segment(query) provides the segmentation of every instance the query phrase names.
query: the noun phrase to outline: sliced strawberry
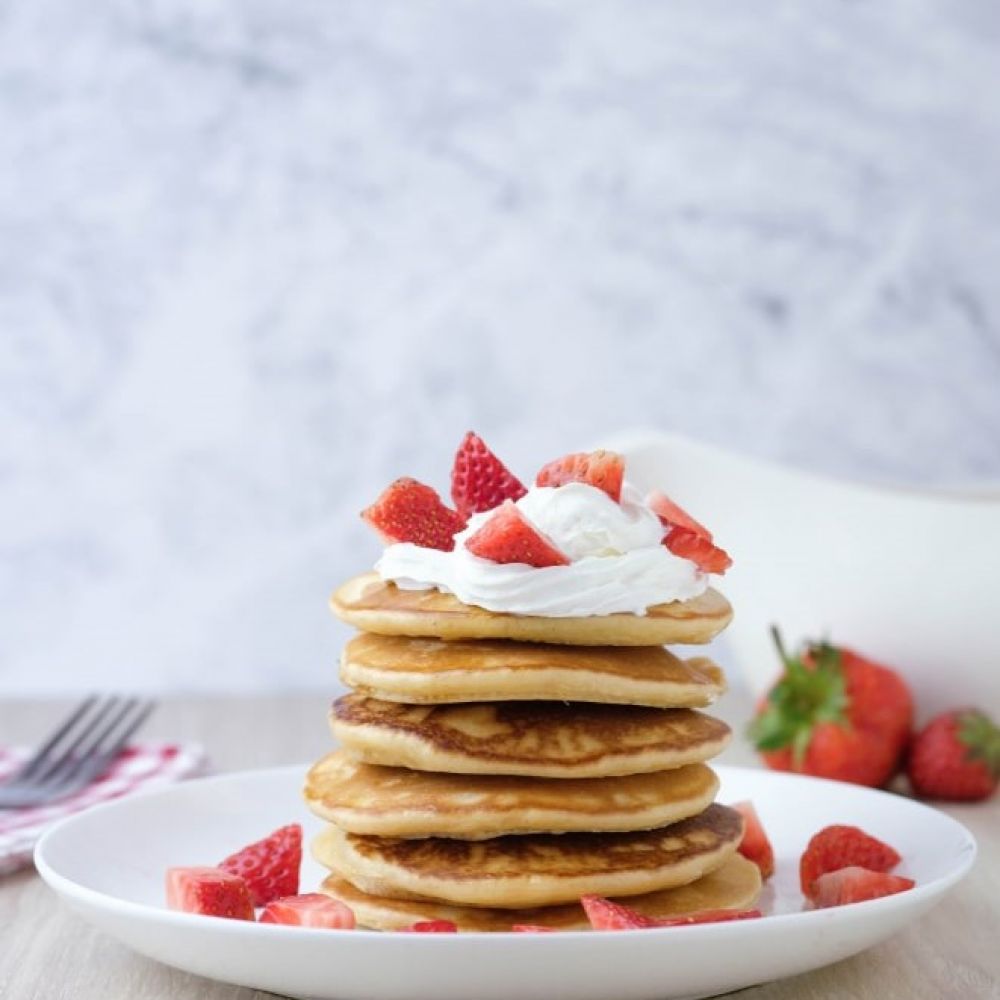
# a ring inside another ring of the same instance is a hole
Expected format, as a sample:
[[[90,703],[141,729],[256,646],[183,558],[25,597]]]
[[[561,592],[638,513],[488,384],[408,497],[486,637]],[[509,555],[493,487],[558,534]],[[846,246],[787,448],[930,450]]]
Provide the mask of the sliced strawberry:
[[[221,862],[219,868],[246,879],[255,906],[263,906],[280,897],[294,896],[298,892],[302,847],[302,827],[298,824],[290,824],[277,830],[264,839],[250,844]]]
[[[905,891],[914,887],[915,883],[912,879],[880,872],[857,866],[850,866],[818,876],[814,884],[813,904],[818,908],[824,908],[865,901]]]
[[[166,872],[166,890],[167,904],[170,909],[205,915],[252,921],[254,917],[254,909],[248,885],[242,877],[217,868],[205,867],[172,867]]]
[[[744,833],[738,852],[758,866],[763,880],[768,878],[774,873],[774,855],[772,846],[765,832],[755,808],[751,801],[743,801],[730,806],[741,814],[744,820]]]
[[[665,528],[682,528],[692,532],[699,537],[712,541],[713,537],[711,532],[687,513],[682,508],[660,491],[651,492],[646,499],[647,506],[659,517]]]
[[[418,921],[405,930],[410,932],[423,933],[458,933],[458,927],[454,922],[444,919],[433,919],[435,920]]]
[[[464,437],[455,456],[451,478],[451,495],[459,516],[466,521],[471,514],[494,509],[507,499],[515,501],[526,494],[527,490],[477,435],[470,430]]]
[[[656,921],[627,906],[597,895],[589,894],[581,897],[580,902],[594,930],[623,930],[656,927]]]
[[[503,503],[477,531],[465,541],[466,548],[479,557],[503,564],[521,563],[540,568],[568,564],[569,560],[534,528],[511,500]]]
[[[515,932],[528,933],[548,933],[555,932],[556,928],[544,925],[524,924],[513,924],[511,930]]]
[[[352,929],[356,926],[354,912],[342,902],[320,893],[309,893],[282,897],[273,900],[267,904],[259,919],[260,923],[269,923],[331,929]]]
[[[589,453],[574,453],[549,463],[541,469],[536,478],[536,485],[557,487],[572,482],[581,482],[601,489],[616,502],[620,500],[624,471],[624,458],[616,453],[600,450]]]
[[[650,917],[620,903],[595,895],[584,895],[580,901],[594,930],[623,930],[683,926],[703,923],[750,919],[762,916],[761,911],[754,909],[709,909],[663,918]]]
[[[702,570],[707,573],[724,574],[732,564],[732,559],[725,551],[711,542],[708,538],[700,536],[693,531],[680,527],[674,527],[669,530],[664,540],[666,547],[675,555],[692,561]]]
[[[800,860],[800,883],[803,894],[812,899],[816,880],[826,873],[849,867],[857,866],[877,872],[888,872],[900,862],[901,856],[894,848],[854,826],[844,825],[833,825],[825,828],[812,837]]]
[[[375,530],[386,544],[409,542],[422,547],[450,551],[454,548],[454,535],[464,527],[464,520],[454,511],[444,505],[435,490],[411,478],[403,477],[390,484],[373,504],[361,512],[362,519]]]
[[[758,909],[707,909],[670,917],[656,919],[654,925],[658,927],[664,927],[685,926],[697,924],[724,922],[759,918],[764,914]]]

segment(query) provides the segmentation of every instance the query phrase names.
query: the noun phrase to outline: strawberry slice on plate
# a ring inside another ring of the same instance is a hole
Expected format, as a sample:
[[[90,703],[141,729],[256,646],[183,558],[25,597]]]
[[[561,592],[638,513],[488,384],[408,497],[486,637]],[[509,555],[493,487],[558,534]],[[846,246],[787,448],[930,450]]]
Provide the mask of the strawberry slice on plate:
[[[708,909],[696,911],[672,917],[660,918],[655,921],[655,926],[662,927],[689,926],[697,924],[726,922],[760,918],[764,914],[757,908],[739,909],[726,908],[724,909]]]
[[[420,933],[458,933],[458,927],[454,922],[444,919],[433,919],[435,920],[417,921],[405,930],[409,932]]]
[[[375,530],[386,544],[409,542],[421,547],[450,551],[454,549],[454,535],[465,527],[464,519],[455,511],[447,507],[433,489],[409,477],[403,477],[390,484],[373,504],[361,512],[362,519]]]
[[[621,930],[684,926],[759,918],[762,914],[758,909],[709,909],[659,918],[649,917],[623,904],[595,895],[584,895],[580,901],[594,930]]]
[[[455,456],[451,477],[451,496],[458,514],[465,521],[472,514],[494,509],[507,499],[516,501],[527,493],[526,488],[474,432],[469,431],[462,440]]]
[[[826,908],[870,900],[905,891],[914,887],[914,880],[856,866],[851,866],[819,876],[814,883],[812,901],[816,908]]]
[[[570,454],[547,464],[540,470],[536,478],[536,485],[555,487],[574,482],[584,483],[602,490],[615,502],[619,502],[624,474],[624,457],[611,451],[598,450],[590,453],[576,453]]]
[[[280,897],[296,896],[299,885],[299,871],[302,854],[302,827],[298,824],[291,824],[280,828],[268,836],[243,848],[221,862],[218,867],[224,871],[242,877],[248,886],[255,906],[263,906]]]
[[[741,801],[730,806],[741,814],[744,820],[744,834],[738,851],[759,868],[762,879],[767,879],[773,874],[775,865],[773,848],[755,809],[751,801]]]
[[[355,917],[353,911],[341,901],[319,893],[308,893],[283,897],[269,901],[259,919],[259,922],[316,928],[349,930],[355,928]]]
[[[647,928],[656,926],[655,920],[629,907],[598,895],[590,894],[581,897],[580,901],[593,930],[623,930]]]
[[[166,874],[166,890],[167,904],[170,909],[211,916],[242,920],[254,920],[253,901],[246,881],[240,876],[217,868],[196,866],[192,867],[171,867]]]
[[[901,857],[895,849],[855,826],[845,825],[831,825],[821,830],[811,838],[800,860],[800,883],[803,894],[810,898],[814,897],[816,881],[825,874],[849,867],[858,867],[881,873],[888,872],[900,862]]]
[[[538,532],[524,516],[513,502],[508,500],[503,503],[475,533],[465,540],[466,548],[475,555],[502,564],[521,563],[540,568],[569,564],[569,559]]]

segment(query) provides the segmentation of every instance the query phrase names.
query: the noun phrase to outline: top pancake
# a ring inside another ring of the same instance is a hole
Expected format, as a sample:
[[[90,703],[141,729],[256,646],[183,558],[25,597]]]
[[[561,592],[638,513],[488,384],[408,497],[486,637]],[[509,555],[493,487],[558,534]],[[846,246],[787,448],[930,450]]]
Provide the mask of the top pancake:
[[[361,634],[347,644],[341,659],[341,681],[358,692],[385,700],[416,704],[437,704],[480,701],[549,700],[627,704],[660,707],[695,707],[708,705],[726,689],[722,671],[706,657],[682,660],[662,647],[581,647],[499,640],[455,641]]]
[[[424,900],[398,899],[365,893],[343,878],[331,874],[322,884],[321,891],[348,904],[361,926],[379,930],[401,930],[409,928],[414,922],[440,919],[453,921],[460,931],[489,932],[510,931],[513,924],[540,925],[560,930],[589,929],[590,924],[580,904],[573,903],[530,909],[507,909],[465,906]],[[758,867],[738,854],[733,854],[717,869],[689,884],[619,899],[625,904],[649,917],[662,918],[703,910],[750,907],[760,894],[761,881]]]
[[[654,605],[643,616],[625,613],[584,617],[546,617],[499,613],[464,604],[452,595],[436,590],[405,590],[383,580],[374,571],[346,581],[331,597],[331,608],[339,618],[363,631],[381,634],[448,639],[511,639],[521,641],[575,645],[653,646],[671,643],[690,644],[707,643],[725,628],[732,616],[731,606],[722,595],[710,588],[697,598]]]

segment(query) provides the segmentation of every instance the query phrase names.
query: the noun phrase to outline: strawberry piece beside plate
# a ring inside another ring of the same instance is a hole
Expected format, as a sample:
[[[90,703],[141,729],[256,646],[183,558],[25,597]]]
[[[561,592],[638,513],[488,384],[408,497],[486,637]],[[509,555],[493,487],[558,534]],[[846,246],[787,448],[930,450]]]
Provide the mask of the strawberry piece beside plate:
[[[475,433],[469,431],[462,440],[455,456],[451,477],[451,496],[458,514],[465,521],[472,514],[494,509],[506,500],[517,500],[526,494],[526,488]]]
[[[327,929],[353,929],[355,925],[355,917],[353,912],[345,903],[320,893],[308,893],[277,898],[268,903],[259,918],[259,922]]]
[[[251,895],[246,881],[240,876],[218,868],[196,866],[192,867],[171,867],[166,874],[166,890],[167,904],[170,909],[191,913],[241,920],[254,920],[254,910]]]
[[[942,713],[931,720],[914,738],[909,751],[907,773],[914,792],[921,797],[958,801],[986,800],[994,793],[1000,781],[1000,730],[985,713],[974,709],[961,709]]]
[[[409,542],[424,548],[452,551],[454,547],[454,535],[463,529],[465,522],[457,512],[447,507],[433,489],[409,477],[403,477],[390,484],[373,504],[361,512],[362,519],[374,529],[386,544]]]
[[[501,564],[522,563],[539,568],[569,564],[569,559],[539,533],[524,516],[511,500],[503,503],[475,533],[465,540],[465,547],[475,555]]]
[[[302,827],[298,824],[291,824],[280,828],[265,838],[249,845],[223,860],[218,867],[223,870],[242,877],[248,885],[255,906],[265,906],[274,899],[296,895],[299,887],[299,871],[302,854]]]
[[[537,474],[536,485],[556,487],[573,482],[585,483],[602,490],[615,502],[619,503],[624,475],[624,460],[622,456],[610,451],[599,450],[589,453],[578,453],[570,454],[547,464]]]
[[[912,879],[880,872],[857,866],[851,866],[821,875],[815,882],[812,902],[816,908],[826,908],[870,900],[908,890],[914,887],[915,883]]]
[[[784,671],[768,694],[749,730],[750,736],[768,767],[878,787],[894,776],[909,738],[913,708],[909,688],[897,673],[851,651],[825,643],[808,644],[800,655],[790,655],[785,649],[777,629],[772,632]]]

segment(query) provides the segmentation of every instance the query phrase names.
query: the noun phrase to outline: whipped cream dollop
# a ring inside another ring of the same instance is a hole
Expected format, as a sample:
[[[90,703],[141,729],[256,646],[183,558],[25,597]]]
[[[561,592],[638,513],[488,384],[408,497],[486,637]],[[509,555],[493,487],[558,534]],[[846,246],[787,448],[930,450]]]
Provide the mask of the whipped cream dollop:
[[[389,544],[375,568],[381,578],[405,589],[436,589],[453,594],[460,601],[498,612],[555,617],[578,617],[627,612],[643,616],[652,605],[695,597],[706,591],[709,577],[692,562],[670,552],[662,543],[664,529],[658,516],[645,504],[639,492],[626,482],[618,503],[601,490],[583,483],[571,483],[556,487],[534,487],[515,503],[525,518],[572,561],[567,565],[538,568],[522,564],[501,564],[476,556],[464,544],[491,516],[491,511],[473,515],[464,530],[455,535],[455,549],[449,552],[403,543]]]

